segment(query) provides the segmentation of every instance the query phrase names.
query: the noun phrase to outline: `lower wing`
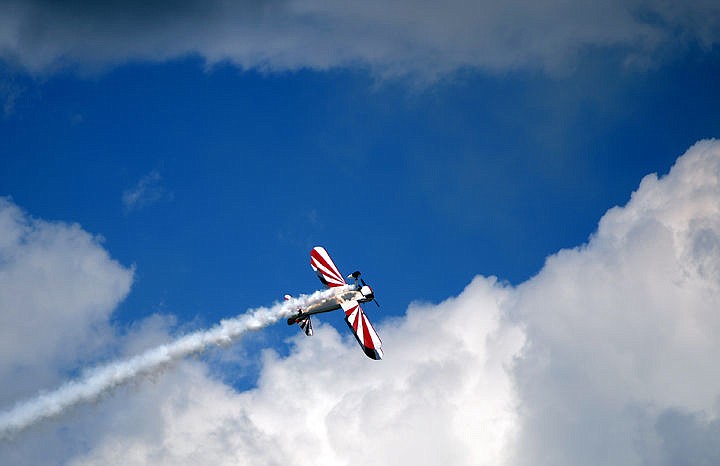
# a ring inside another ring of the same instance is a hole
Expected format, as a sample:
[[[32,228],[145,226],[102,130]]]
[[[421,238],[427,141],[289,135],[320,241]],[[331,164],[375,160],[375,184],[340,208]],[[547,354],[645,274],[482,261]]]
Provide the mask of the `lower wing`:
[[[383,353],[381,348],[382,342],[358,302],[354,300],[341,303],[341,306],[345,313],[345,320],[351,330],[365,353],[369,358],[377,360],[382,359]]]

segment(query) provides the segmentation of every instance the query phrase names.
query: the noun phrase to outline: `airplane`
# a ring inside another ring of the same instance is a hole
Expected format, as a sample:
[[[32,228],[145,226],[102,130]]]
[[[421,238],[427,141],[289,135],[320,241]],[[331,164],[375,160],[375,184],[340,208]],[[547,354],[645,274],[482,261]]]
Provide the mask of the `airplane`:
[[[382,343],[359,303],[373,301],[380,307],[375,299],[373,290],[360,277],[361,273],[358,271],[354,272],[346,277],[354,279],[354,283],[348,284],[345,280],[324,248],[318,245],[312,249],[310,264],[323,284],[335,292],[329,297],[325,297],[307,305],[304,309],[299,308],[298,313],[287,319],[288,325],[293,325],[297,323],[307,336],[312,336],[313,332],[311,320],[311,315],[343,309],[345,316],[345,321],[366,355],[371,359],[378,360],[383,358]],[[292,299],[289,295],[285,295],[286,300]]]

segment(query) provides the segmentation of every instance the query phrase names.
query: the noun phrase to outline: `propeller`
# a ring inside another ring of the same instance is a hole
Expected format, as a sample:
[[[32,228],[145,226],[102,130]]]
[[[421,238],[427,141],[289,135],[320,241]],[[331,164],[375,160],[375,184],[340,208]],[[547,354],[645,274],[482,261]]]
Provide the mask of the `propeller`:
[[[361,273],[360,271],[356,271],[349,275],[348,274],[348,278],[352,278],[356,280],[356,283],[358,279],[359,280],[362,286],[367,286],[366,281],[365,283],[364,279],[360,278]],[[376,305],[379,309],[380,306],[378,302],[375,298],[373,292],[373,298],[372,300]]]
[[[379,309],[380,306],[378,302],[375,298],[373,292],[373,298],[372,300],[376,305]],[[365,281],[361,278],[360,277],[360,281],[363,286],[367,286],[366,285]]]

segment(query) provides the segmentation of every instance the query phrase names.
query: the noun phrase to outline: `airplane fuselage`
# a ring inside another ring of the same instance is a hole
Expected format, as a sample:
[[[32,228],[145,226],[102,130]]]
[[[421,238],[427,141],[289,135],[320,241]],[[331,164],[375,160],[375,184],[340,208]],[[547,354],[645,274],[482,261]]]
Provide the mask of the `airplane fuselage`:
[[[339,287],[338,291],[332,296],[310,304],[303,309],[297,314],[288,319],[288,324],[292,325],[299,320],[311,315],[333,311],[341,308],[341,303],[348,301],[356,301],[360,303],[368,302],[372,300],[374,296],[372,290],[369,286],[348,285],[344,287]]]

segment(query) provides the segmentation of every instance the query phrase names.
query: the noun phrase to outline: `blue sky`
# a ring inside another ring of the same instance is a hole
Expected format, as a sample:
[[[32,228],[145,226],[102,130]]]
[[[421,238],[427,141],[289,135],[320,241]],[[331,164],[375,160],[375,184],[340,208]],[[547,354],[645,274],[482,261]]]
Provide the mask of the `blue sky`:
[[[537,272],[548,253],[585,242],[603,211],[625,202],[640,178],[650,172],[666,173],[678,154],[696,140],[718,133],[720,121],[711,104],[720,100],[714,79],[720,68],[716,52],[679,57],[648,70],[624,69],[607,57],[589,57],[567,76],[551,77],[523,71],[494,75],[468,73],[422,87],[400,79],[383,81],[359,70],[307,71],[270,73],[244,72],[228,64],[205,68],[196,57],[167,62],[119,65],[88,77],[66,72],[40,78],[13,72],[11,79],[23,90],[1,122],[3,192],[34,216],[80,223],[88,231],[103,236],[109,253],[123,264],[137,267],[133,290],[116,315],[121,325],[156,311],[171,312],[184,321],[199,315],[211,322],[246,307],[264,304],[285,294],[307,291],[317,286],[307,264],[310,246],[325,244],[344,270],[362,268],[378,289],[385,314],[401,314],[412,299],[438,301],[460,291],[477,272],[519,284]],[[135,190],[148,179],[146,198],[130,209],[123,207],[123,192]]]
[[[509,464],[530,464],[544,445],[565,457],[547,456],[549,464],[571,464],[593,450],[571,432],[555,443],[534,427],[559,416],[546,408],[574,391],[558,382],[587,366],[560,357],[618,336],[608,323],[614,307],[683,329],[654,299],[632,293],[682,281],[664,276],[649,284],[641,281],[658,265],[647,257],[671,255],[661,232],[641,230],[671,217],[630,198],[647,174],[659,174],[639,191],[671,211],[696,208],[680,186],[704,172],[681,169],[664,179],[680,156],[699,141],[720,136],[720,10],[710,2],[578,2],[563,6],[549,0],[534,5],[452,2],[442,8],[433,4],[300,2],[257,3],[181,2],[173,9],[153,3],[113,2],[102,8],[90,1],[51,6],[41,2],[0,2],[0,126],[0,195],[23,211],[16,224],[77,226],[98,240],[75,239],[80,252],[106,251],[109,263],[89,278],[67,265],[89,288],[66,295],[109,296],[87,317],[79,303],[51,311],[68,317],[81,334],[58,329],[58,343],[46,353],[68,352],[57,360],[21,363],[20,350],[8,352],[7,367],[28,372],[9,393],[0,392],[5,405],[54,386],[112,355],[124,354],[275,301],[321,288],[309,265],[310,248],[323,244],[346,275],[359,268],[374,288],[382,308],[366,307],[384,340],[386,356],[397,355],[399,367],[416,368],[403,351],[421,343],[412,322],[418,315],[443,327],[442,316],[479,328],[466,339],[508,342],[477,354],[497,354],[507,374],[485,374],[500,387],[515,386],[517,393],[475,391],[501,405],[515,401],[537,416],[518,417],[522,434]],[[138,410],[168,385],[203,387],[230,407],[253,395],[259,404],[273,396],[253,389],[258,379],[270,384],[292,363],[314,355],[318,372],[335,367],[319,347],[345,354],[327,325],[316,329],[317,343],[297,343],[297,329],[280,324],[199,362],[183,363],[142,394],[128,391],[97,408],[109,417],[125,408]],[[639,383],[648,395],[609,400],[593,394],[575,410],[588,425],[623,424],[625,413],[605,419],[588,406],[634,407],[644,399],[651,408],[644,419],[659,445],[684,428],[710,433],[700,441],[702,451],[717,439],[717,409]],[[28,437],[19,447],[0,452],[19,464],[41,461],[27,453],[36,442],[92,431],[95,421],[90,409]],[[57,457],[73,464],[105,464],[115,427],[101,427],[104,437],[57,447]],[[672,256],[716,288],[711,266],[686,251],[720,258],[711,235]],[[672,232],[713,231],[716,219],[703,210],[695,223],[667,226]],[[571,303],[597,302],[598,321],[560,309],[565,298]],[[720,302],[718,292],[707,297],[688,285],[688,309]],[[601,458],[607,464],[630,464],[622,444]],[[622,343],[617,353],[636,362],[643,350]],[[440,375],[459,362],[450,354],[431,368]],[[318,319],[347,336],[340,314]],[[676,451],[668,446],[648,456],[671,464]],[[577,269],[596,279],[598,289],[574,280]],[[32,237],[12,244],[17,251],[37,244],[52,248]],[[29,278],[18,280],[45,297],[43,285]],[[686,157],[716,167],[700,155],[702,144]],[[258,459],[256,463],[299,461],[286,456]],[[7,296],[24,296],[25,287],[0,289]],[[462,325],[444,335],[465,341]],[[425,377],[414,372],[406,378],[422,387]],[[515,303],[493,311],[492,299]],[[32,319],[41,321],[50,308],[42,307]],[[58,349],[75,337],[79,348]],[[327,465],[339,458],[322,449]],[[325,393],[328,399],[343,399],[343,393]],[[428,375],[428,388],[443,385]],[[645,239],[648,256],[634,239]],[[259,350],[275,349],[278,360]],[[550,325],[570,341],[554,337]],[[260,441],[242,446],[254,452]]]

